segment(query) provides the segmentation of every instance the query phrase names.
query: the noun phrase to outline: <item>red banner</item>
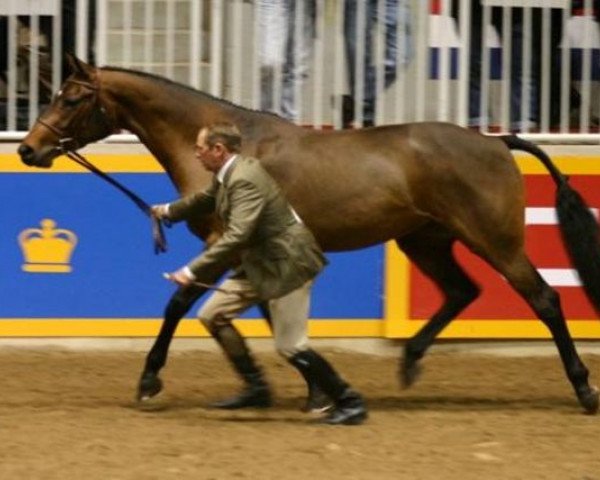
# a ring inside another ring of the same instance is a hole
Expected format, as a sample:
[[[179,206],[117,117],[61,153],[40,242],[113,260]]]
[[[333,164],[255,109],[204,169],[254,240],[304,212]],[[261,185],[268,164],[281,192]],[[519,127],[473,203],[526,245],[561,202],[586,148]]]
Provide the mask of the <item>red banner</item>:
[[[553,182],[547,175],[525,175],[527,198],[526,233],[526,249],[532,262],[548,282],[559,292],[566,317],[570,320],[593,319],[598,317],[580,287],[576,285],[577,279],[574,275],[561,240],[557,225],[552,218],[556,190]],[[503,319],[536,319],[535,315],[524,301],[495,270],[482,260],[468,251],[461,245],[457,245],[455,251],[459,262],[469,274],[482,288],[481,296],[460,315],[458,319],[498,320]],[[441,306],[442,298],[436,287],[412,265],[410,266],[409,319],[427,319]],[[600,175],[571,175],[571,183],[582,195],[593,209],[600,209]]]

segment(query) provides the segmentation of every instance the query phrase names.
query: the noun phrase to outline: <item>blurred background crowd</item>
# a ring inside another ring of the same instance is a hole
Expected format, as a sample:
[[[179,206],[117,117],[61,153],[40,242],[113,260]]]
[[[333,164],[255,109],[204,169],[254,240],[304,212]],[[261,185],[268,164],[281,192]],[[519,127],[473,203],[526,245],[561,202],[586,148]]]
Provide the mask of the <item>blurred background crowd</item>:
[[[299,124],[319,128],[347,128],[428,120],[447,121],[490,132],[505,131],[554,134],[597,133],[600,114],[600,0],[120,0],[40,0],[36,2],[4,1],[0,5],[0,133],[26,131],[68,74],[62,55],[68,51],[97,66],[112,65],[159,74],[250,108],[273,111]]]

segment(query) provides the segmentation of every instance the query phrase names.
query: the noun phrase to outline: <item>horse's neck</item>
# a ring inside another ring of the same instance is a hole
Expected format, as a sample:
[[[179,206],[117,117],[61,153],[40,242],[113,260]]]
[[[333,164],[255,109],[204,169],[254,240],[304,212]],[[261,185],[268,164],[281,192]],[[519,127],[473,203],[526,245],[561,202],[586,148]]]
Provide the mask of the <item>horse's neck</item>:
[[[122,72],[106,72],[103,76],[106,84],[105,88],[113,103],[112,107],[119,127],[128,130],[137,135],[171,177],[180,192],[187,193],[207,185],[209,176],[194,158],[193,149],[198,131],[203,127],[215,122],[229,121],[238,125],[241,129],[245,144],[249,146],[248,153],[255,155],[260,149],[260,145],[265,142],[270,142],[281,135],[287,137],[294,131],[301,132],[300,128],[274,115],[250,111],[190,90],[164,84],[157,80]]]
[[[193,148],[198,130],[215,114],[214,106],[202,104],[201,97],[183,89],[173,89],[143,77],[129,76],[120,72],[110,72],[106,76],[106,90],[113,104],[112,109],[118,127],[129,131],[136,135],[159,162],[172,179],[179,191],[184,193],[195,190],[207,184],[209,176],[194,159]]]
[[[125,74],[114,74],[110,78],[107,89],[112,100],[114,113],[119,127],[130,131],[138,136],[150,149],[167,150],[169,145],[181,138],[189,140],[192,136],[195,127],[187,120],[186,112],[199,110],[190,99],[181,105],[181,100],[174,98],[149,79],[140,78],[139,80],[134,76],[135,81],[129,80]]]

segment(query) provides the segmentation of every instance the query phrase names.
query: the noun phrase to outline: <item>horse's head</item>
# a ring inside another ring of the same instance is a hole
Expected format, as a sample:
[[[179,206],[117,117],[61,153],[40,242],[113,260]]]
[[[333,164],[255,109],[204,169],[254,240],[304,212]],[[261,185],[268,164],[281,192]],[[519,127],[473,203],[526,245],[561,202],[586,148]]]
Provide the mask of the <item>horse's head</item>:
[[[18,152],[22,160],[26,165],[47,168],[52,166],[53,159],[61,154],[66,149],[74,150],[110,135],[114,130],[112,122],[100,100],[100,87],[97,69],[72,56],[67,56],[71,69],[71,74],[65,81],[49,107],[37,120],[18,148]]]

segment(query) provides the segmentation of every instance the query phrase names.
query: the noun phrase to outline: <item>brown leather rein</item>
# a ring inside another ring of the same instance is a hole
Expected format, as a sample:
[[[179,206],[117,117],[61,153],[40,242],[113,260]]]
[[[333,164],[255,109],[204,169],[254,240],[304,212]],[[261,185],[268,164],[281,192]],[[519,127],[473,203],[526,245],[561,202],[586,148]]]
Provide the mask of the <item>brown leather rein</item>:
[[[139,209],[150,218],[154,245],[154,250],[156,254],[167,251],[167,243],[163,225],[169,227],[171,226],[169,221],[159,219],[152,214],[151,206],[138,195],[128,188],[101,170],[76,151],[78,147],[78,141],[74,138],[69,136],[63,131],[57,127],[46,122],[40,117],[35,121],[49,130],[58,138],[59,144],[56,148],[63,154],[86,169],[95,174],[107,182],[115,187],[132,200]],[[94,91],[95,103],[98,103],[98,87],[90,83],[73,80],[68,80],[65,82],[75,83],[86,87]],[[102,106],[98,105],[109,134],[114,130],[110,127],[110,122]]]

